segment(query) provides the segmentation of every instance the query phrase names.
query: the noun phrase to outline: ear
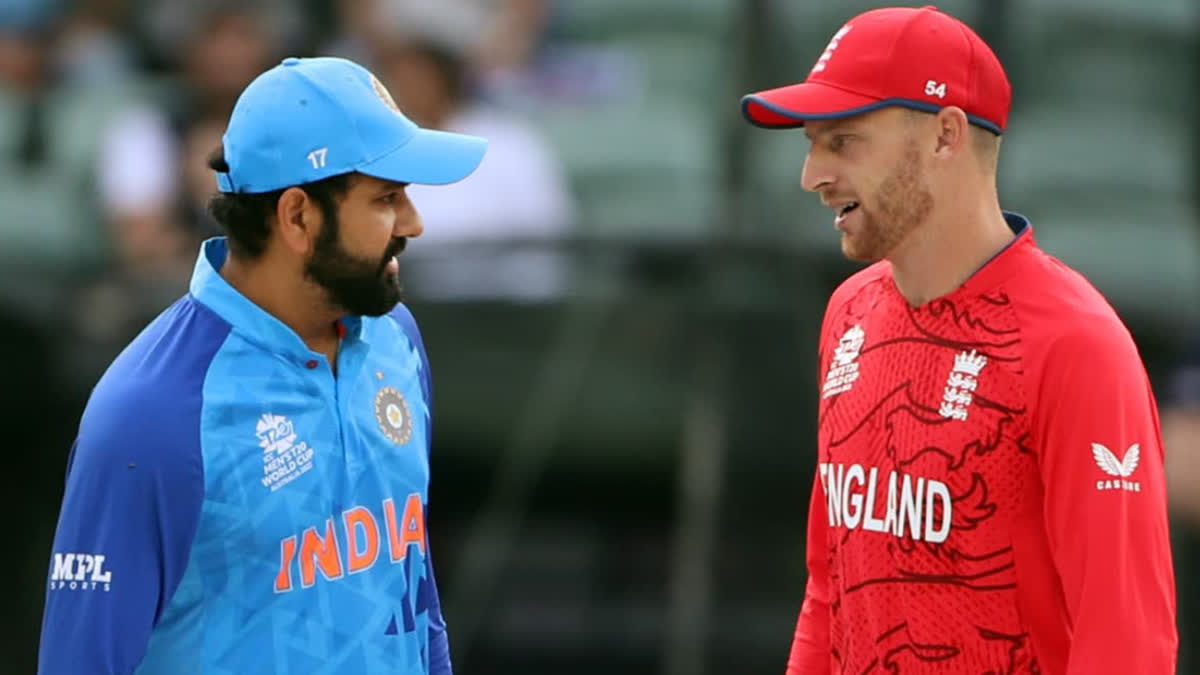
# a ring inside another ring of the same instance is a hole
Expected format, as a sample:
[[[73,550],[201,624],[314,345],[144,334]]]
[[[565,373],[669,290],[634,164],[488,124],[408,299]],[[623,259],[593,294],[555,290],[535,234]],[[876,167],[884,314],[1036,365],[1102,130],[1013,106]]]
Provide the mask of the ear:
[[[935,158],[942,160],[950,159],[963,153],[969,143],[970,129],[969,122],[965,113],[962,109],[956,106],[950,106],[940,110],[935,116],[936,134]]]
[[[311,250],[319,232],[321,222],[320,209],[304,190],[298,187],[290,187],[281,194],[277,204],[275,214],[277,225],[277,234],[280,241],[285,248],[300,256],[307,255]]]

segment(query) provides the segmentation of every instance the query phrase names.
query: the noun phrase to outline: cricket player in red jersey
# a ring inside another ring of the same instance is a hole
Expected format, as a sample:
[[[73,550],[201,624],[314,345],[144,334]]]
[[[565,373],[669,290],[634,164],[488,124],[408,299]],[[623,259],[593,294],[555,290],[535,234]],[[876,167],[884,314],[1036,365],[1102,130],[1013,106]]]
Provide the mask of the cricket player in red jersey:
[[[1104,298],[1083,277],[1039,249],[1027,219],[1000,209],[995,182],[1000,135],[1006,127],[1012,87],[991,49],[964,24],[932,7],[878,9],[853,18],[837,32],[805,82],[744,97],[743,114],[761,128],[803,128],[811,141],[801,184],[833,209],[845,256],[872,264],[843,283],[830,298],[820,340],[818,462],[808,525],[808,581],[788,664],[789,675],[884,673],[1159,675],[1174,673],[1177,644],[1175,597],[1159,426],[1151,388],[1131,336]]]

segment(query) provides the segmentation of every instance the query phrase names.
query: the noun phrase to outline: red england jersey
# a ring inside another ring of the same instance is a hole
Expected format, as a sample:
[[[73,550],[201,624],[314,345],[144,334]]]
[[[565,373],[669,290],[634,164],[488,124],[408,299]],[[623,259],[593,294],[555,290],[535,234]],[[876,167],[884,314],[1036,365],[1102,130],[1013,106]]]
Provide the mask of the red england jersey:
[[[789,660],[788,675],[837,673],[924,674],[1165,675],[1174,673],[1177,638],[1161,438],[1153,394],[1132,338],[1107,302],[1085,279],[1036,247],[1028,221],[1007,215],[1018,238],[955,291],[915,308],[897,291],[888,262],[877,263],[849,278],[832,296],[823,323],[820,352],[819,458],[808,523],[808,586]]]

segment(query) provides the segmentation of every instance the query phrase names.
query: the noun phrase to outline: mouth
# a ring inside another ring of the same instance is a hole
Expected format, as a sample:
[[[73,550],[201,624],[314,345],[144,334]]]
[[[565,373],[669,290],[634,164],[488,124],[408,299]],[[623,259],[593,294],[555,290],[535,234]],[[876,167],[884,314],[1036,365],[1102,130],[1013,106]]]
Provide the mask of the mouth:
[[[834,209],[836,214],[835,221],[835,226],[841,226],[853,212],[859,208],[860,203],[856,201],[850,201]]]
[[[403,252],[406,247],[407,239],[401,238],[392,244],[386,252],[381,268],[381,273],[386,274],[398,274],[399,270],[398,256]]]

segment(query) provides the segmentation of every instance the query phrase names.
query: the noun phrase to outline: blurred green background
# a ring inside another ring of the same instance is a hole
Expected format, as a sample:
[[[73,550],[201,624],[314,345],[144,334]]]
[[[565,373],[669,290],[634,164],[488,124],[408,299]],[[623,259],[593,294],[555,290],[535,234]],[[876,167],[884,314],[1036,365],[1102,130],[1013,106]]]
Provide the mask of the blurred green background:
[[[288,55],[345,55],[373,68],[405,111],[421,124],[489,136],[493,145],[480,175],[452,188],[412,191],[427,231],[401,258],[410,304],[424,331],[435,377],[435,423],[430,528],[457,673],[782,673],[803,588],[806,509],[813,475],[817,332],[827,294],[856,267],[842,260],[830,213],[797,185],[807,144],[802,133],[759,131],[740,121],[738,99],[749,91],[801,80],[846,18],[884,3],[840,0],[0,0],[0,341],[10,361],[0,398],[12,459],[3,496],[14,522],[0,672],[33,673],[49,554],[68,450],[90,388],[111,359],[151,317],[184,292],[199,241],[216,233],[202,206],[215,185],[202,160],[216,145],[236,95],[254,75]],[[1194,0],[954,0],[938,5],[973,26],[996,50],[1014,83],[1014,107],[1000,158],[1003,206],[1030,216],[1042,246],[1088,276],[1114,304],[1138,341],[1168,425],[1183,673],[1200,672],[1197,533],[1200,527],[1200,404],[1200,239],[1197,222],[1200,7]]]

